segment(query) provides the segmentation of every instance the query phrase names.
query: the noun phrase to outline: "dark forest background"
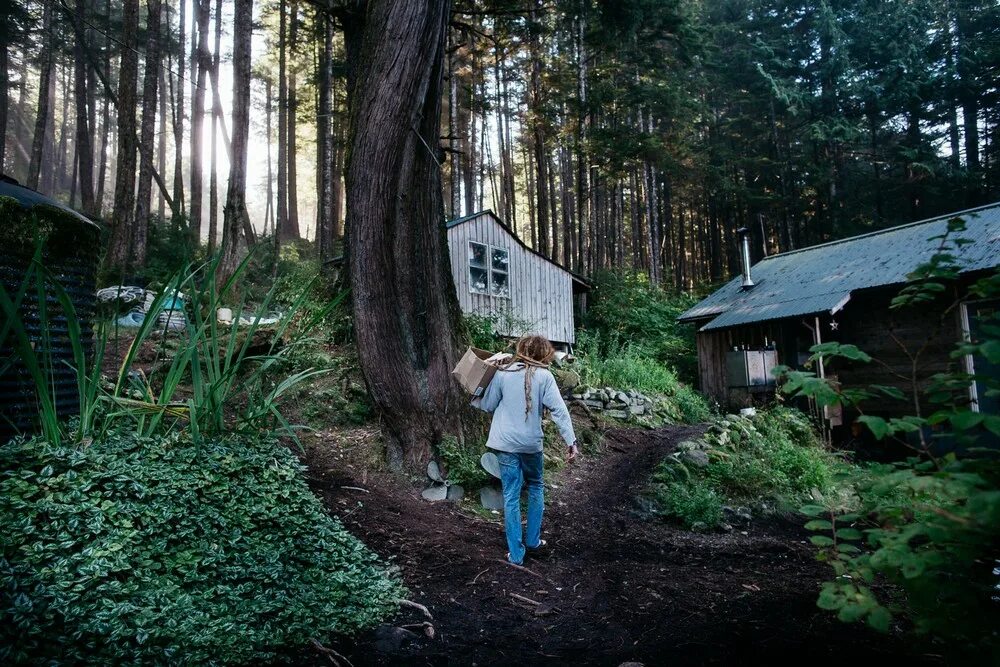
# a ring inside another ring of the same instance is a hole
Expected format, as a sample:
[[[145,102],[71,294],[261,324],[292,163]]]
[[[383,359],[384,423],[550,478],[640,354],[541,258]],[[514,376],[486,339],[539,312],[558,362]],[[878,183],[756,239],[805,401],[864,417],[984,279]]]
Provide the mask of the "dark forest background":
[[[736,270],[735,228],[751,229],[754,258],[989,202],[1000,191],[1000,4],[994,0],[622,0],[460,0],[452,6],[447,51],[440,148],[428,146],[443,167],[445,216],[455,217],[491,207],[532,246],[575,271],[590,275],[603,268],[635,268],[666,287],[685,289],[726,278]],[[111,224],[108,264],[133,270],[147,262],[149,239],[168,235],[209,246],[309,240],[324,259],[338,254],[343,230],[348,59],[337,2],[282,0],[254,3],[251,21],[233,22],[239,3],[203,0],[34,0],[3,4],[0,67],[0,164],[4,172]],[[250,137],[231,146],[234,104],[227,91],[244,68],[234,66],[234,45],[251,43]],[[250,152],[250,179],[231,224],[222,224],[232,148]]]

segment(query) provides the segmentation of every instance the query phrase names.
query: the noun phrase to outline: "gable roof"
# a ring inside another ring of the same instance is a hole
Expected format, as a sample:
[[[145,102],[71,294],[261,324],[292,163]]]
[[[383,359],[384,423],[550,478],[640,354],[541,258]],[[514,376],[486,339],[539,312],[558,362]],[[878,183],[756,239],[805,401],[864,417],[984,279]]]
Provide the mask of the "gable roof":
[[[1000,266],[1000,202],[862,235],[771,256],[752,266],[751,271],[755,286],[749,290],[741,290],[741,277],[737,277],[680,316],[679,321],[711,320],[699,331],[708,331],[769,320],[828,312],[832,314],[843,308],[855,290],[906,283],[908,275],[936,252],[941,240],[934,238],[946,233],[949,220],[960,216],[965,222],[967,230],[955,236],[972,241],[953,252],[966,273]]]
[[[524,243],[511,227],[490,209],[486,209],[454,219],[446,222],[446,228],[451,229],[455,227],[484,215],[490,216],[498,224],[520,245],[529,252],[570,274],[574,284],[574,293],[590,290],[591,285],[585,278],[567,269],[559,263],[553,260]]]

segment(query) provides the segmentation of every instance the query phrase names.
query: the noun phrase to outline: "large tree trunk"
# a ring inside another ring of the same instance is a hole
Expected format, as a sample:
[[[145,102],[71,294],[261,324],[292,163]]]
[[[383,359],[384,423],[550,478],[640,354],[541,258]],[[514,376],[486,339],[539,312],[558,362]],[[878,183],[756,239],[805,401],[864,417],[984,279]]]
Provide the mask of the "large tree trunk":
[[[191,69],[194,76],[197,65],[196,83],[192,95],[192,109],[190,147],[191,152],[190,179],[190,230],[196,246],[202,235],[203,183],[202,150],[203,129],[205,110],[205,93],[208,71],[211,65],[208,49],[210,0],[196,0],[195,11],[197,38],[197,43]],[[195,36],[193,31],[192,36],[193,42]]]
[[[42,54],[39,65],[40,70],[38,91],[39,95],[36,118],[28,171],[27,186],[33,189],[37,189],[39,185],[39,178],[44,148],[46,144],[46,132],[49,125],[49,117],[51,113],[52,95],[52,77],[54,66],[54,59],[52,17],[52,4],[55,0],[44,1],[43,18]],[[47,165],[50,170],[53,165]]]
[[[233,49],[233,94],[231,151],[232,155],[226,201],[224,212],[220,263],[216,283],[221,286],[232,276],[238,265],[240,234],[245,225],[246,211],[246,170],[249,123],[253,0],[235,0],[233,27],[234,32]]]
[[[125,0],[122,17],[123,25],[122,37],[124,41],[119,70],[118,105],[118,142],[114,199],[109,246],[105,260],[106,268],[116,272],[125,272],[127,265],[131,241],[133,237],[136,164],[136,142],[135,113],[137,105],[136,86],[138,64],[137,57],[137,41],[139,10],[139,0]]]
[[[140,157],[140,165],[133,238],[131,254],[134,267],[141,267],[146,263],[147,242],[151,197],[154,150],[154,140],[160,61],[160,22],[161,0],[147,0],[147,43],[143,90],[142,114],[139,145]]]
[[[105,94],[102,109],[100,159],[95,197],[99,213],[103,216],[104,206],[104,197],[107,180],[108,148],[111,129],[111,122],[110,111],[112,103],[109,95]],[[109,77],[111,72],[110,61],[110,41],[111,5],[110,0],[105,0],[104,6],[105,18],[104,24],[105,32],[103,70]]]
[[[346,175],[348,255],[353,296],[354,328],[361,366],[371,396],[382,411],[388,458],[392,465],[424,463],[444,433],[456,427],[456,411],[461,402],[450,374],[457,351],[458,305],[448,265],[440,168],[440,113],[449,0],[430,0],[420,3],[371,0],[344,18],[347,43],[351,132]]]

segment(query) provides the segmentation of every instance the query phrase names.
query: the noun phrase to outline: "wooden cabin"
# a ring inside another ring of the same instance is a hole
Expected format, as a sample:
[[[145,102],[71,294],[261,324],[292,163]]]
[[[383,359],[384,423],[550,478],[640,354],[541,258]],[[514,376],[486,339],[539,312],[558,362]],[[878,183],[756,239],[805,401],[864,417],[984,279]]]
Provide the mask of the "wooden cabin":
[[[459,302],[463,312],[481,315],[492,319],[497,333],[504,336],[516,337],[528,333],[542,334],[561,347],[569,347],[575,342],[574,295],[585,293],[589,289],[585,281],[522,242],[510,227],[491,211],[487,210],[449,221],[446,225],[452,272]]]
[[[770,371],[776,363],[803,369],[814,345],[829,341],[854,344],[877,360],[870,363],[835,361],[812,370],[852,389],[878,384],[899,388],[908,400],[879,399],[865,404],[866,412],[887,417],[913,415],[913,380],[922,388],[934,373],[964,369],[999,378],[1000,369],[983,358],[952,358],[957,340],[975,335],[981,318],[992,314],[1000,302],[977,300],[967,292],[971,283],[1000,266],[1000,202],[986,206],[764,258],[751,266],[745,232],[741,240],[742,274],[680,316],[678,320],[696,325],[701,390],[728,409],[752,405],[775,397],[775,381]],[[890,304],[913,271],[937,251],[951,218],[962,217],[967,230],[952,235],[968,241],[954,253],[963,268],[955,290],[919,307],[891,309]],[[997,397],[988,396],[981,385],[974,384],[969,396],[973,410],[1000,413]],[[855,416],[829,410],[825,415],[831,427],[851,424]]]

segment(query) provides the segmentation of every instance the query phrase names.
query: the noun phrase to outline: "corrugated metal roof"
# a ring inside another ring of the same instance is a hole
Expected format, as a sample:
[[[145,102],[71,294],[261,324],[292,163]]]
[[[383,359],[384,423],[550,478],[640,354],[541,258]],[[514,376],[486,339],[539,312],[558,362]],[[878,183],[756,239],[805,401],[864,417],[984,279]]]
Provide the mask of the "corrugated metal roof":
[[[1000,202],[993,204],[863,235],[772,256],[752,266],[752,277],[757,286],[747,291],[741,290],[741,278],[737,277],[680,316],[679,321],[713,319],[700,330],[705,331],[769,320],[840,310],[855,290],[905,283],[910,273],[934,254],[941,242],[933,237],[946,233],[948,219],[962,217],[968,229],[957,236],[972,241],[955,252],[964,272],[1000,267]]]

